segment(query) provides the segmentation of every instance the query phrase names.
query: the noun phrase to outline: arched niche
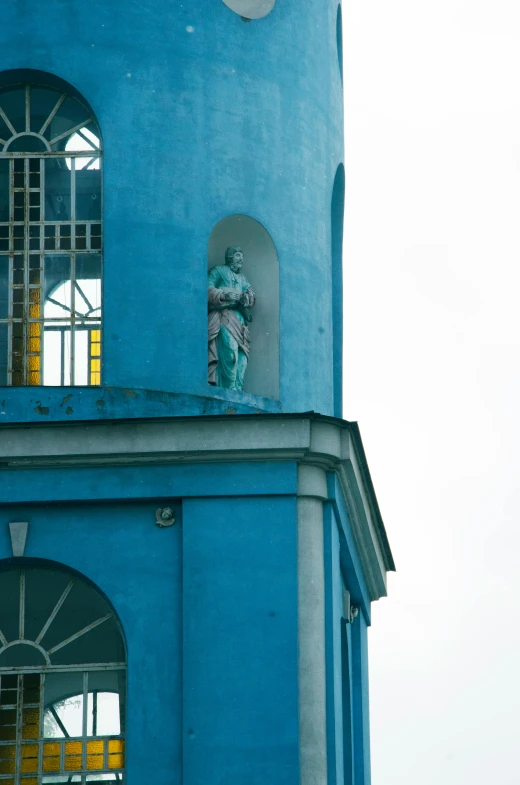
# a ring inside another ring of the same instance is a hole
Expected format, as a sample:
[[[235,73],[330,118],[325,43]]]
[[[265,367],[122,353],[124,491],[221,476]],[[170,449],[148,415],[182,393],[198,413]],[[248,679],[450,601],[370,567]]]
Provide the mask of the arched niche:
[[[345,171],[342,163],[337,168],[332,192],[331,207],[331,252],[332,274],[332,314],[333,348],[334,390],[334,416],[342,417],[342,396],[343,392],[342,377],[343,323],[343,287],[342,258],[345,188]]]
[[[265,17],[274,7],[276,0],[223,0],[224,4],[233,11],[245,19],[259,19]]]
[[[336,30],[337,52],[341,80],[343,83],[343,47],[342,24],[342,11],[341,4],[338,4],[336,20]]]
[[[225,263],[225,251],[230,246],[240,246],[244,253],[244,261],[242,271],[249,280],[256,295],[256,303],[252,311],[253,320],[250,326],[251,342],[250,354],[243,391],[252,394],[278,399],[279,395],[279,264],[277,251],[269,232],[257,221],[249,216],[237,214],[222,219],[212,230],[208,245],[208,269]]]

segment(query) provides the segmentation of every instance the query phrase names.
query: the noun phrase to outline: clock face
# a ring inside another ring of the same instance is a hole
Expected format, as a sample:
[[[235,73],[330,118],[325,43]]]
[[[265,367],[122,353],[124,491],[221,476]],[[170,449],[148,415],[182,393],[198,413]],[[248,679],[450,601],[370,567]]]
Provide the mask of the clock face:
[[[226,6],[238,14],[248,19],[258,19],[266,16],[273,8],[276,0],[223,0]]]

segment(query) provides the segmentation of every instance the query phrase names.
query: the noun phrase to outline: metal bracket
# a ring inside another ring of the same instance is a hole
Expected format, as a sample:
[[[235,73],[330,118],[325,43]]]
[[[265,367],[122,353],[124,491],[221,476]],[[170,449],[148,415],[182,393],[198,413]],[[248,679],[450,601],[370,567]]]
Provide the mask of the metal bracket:
[[[173,511],[169,506],[164,508],[158,508],[155,513],[156,519],[156,525],[162,528],[169,527],[175,524],[175,519]]]

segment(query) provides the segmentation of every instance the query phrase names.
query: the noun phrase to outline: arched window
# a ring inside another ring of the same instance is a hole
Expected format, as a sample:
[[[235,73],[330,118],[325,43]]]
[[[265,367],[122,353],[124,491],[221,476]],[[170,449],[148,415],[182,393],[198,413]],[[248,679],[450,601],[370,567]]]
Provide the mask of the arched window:
[[[102,240],[101,177],[101,142],[100,131],[90,108],[75,95],[56,87],[24,82],[0,87],[0,385],[99,385],[101,381],[101,262]]]
[[[0,785],[31,785],[101,781],[124,782],[125,678],[125,648],[118,621],[105,599],[89,584],[61,570],[12,566],[0,572],[0,762]]]

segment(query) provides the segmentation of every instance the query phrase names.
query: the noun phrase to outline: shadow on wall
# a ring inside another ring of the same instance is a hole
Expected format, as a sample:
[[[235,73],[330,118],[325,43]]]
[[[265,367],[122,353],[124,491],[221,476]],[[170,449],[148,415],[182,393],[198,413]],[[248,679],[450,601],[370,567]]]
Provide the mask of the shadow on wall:
[[[208,245],[208,269],[214,266],[224,264],[226,248],[230,246],[240,246],[244,253],[244,262],[242,271],[249,280],[256,295],[256,303],[252,312],[253,320],[250,326],[251,340],[251,348],[244,386],[244,392],[279,399],[279,265],[277,251],[269,233],[258,221],[246,215],[231,215],[222,220],[213,228]]]

